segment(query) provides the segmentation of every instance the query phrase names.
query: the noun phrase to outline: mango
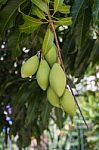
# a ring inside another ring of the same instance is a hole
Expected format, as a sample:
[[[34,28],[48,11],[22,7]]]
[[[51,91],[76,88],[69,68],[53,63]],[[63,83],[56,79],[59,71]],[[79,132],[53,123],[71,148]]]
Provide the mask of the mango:
[[[50,72],[49,79],[51,88],[55,91],[58,96],[61,97],[63,94],[65,89],[66,83],[66,77],[64,72],[60,65],[61,64],[55,63],[52,68]]]
[[[49,82],[49,78],[50,68],[46,60],[41,60],[37,73],[36,77],[38,84],[39,85],[41,89],[45,91],[47,89]]]
[[[38,68],[39,64],[39,57],[38,59],[37,55],[35,55],[30,58],[22,65],[21,70],[21,77],[24,78],[31,76],[35,74]]]
[[[74,99],[74,98],[71,93],[68,89],[65,89],[65,91],[61,98],[60,99],[60,103],[66,113],[67,113],[71,116],[75,116],[76,112],[76,105]]]
[[[45,56],[45,60],[46,59],[50,66],[54,66],[53,65],[56,61],[57,58],[56,47],[54,43],[52,47],[49,51]]]
[[[49,86],[49,88],[47,90],[47,98],[51,105],[53,105],[53,106],[61,108],[59,100],[59,98],[52,88]]]

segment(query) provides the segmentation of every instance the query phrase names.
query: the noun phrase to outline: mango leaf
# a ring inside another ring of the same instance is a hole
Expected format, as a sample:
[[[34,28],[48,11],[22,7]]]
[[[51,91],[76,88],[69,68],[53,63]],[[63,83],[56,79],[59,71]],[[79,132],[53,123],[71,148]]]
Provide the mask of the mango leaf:
[[[43,127],[46,128],[47,127],[49,123],[50,113],[52,109],[52,105],[50,105],[48,101],[45,99],[44,98],[45,102],[43,106],[43,108],[44,108],[46,109],[42,109],[41,118],[42,116],[41,122]]]
[[[70,17],[65,17],[67,18],[63,18],[58,21],[55,21],[55,25],[59,26],[62,25],[67,25],[68,26],[72,24],[72,18]]]
[[[52,46],[53,45],[54,37],[54,36],[51,30],[48,28],[45,35],[42,48],[42,51],[44,55],[47,54],[47,53]]]
[[[75,24],[76,24],[78,17],[81,11],[83,5],[85,1],[86,0],[75,0],[72,8],[72,12],[70,13],[72,13],[73,21],[72,28],[72,32],[73,32]]]
[[[59,6],[58,9],[59,12],[65,14],[69,14],[70,12],[70,6],[68,5],[64,5],[66,4]]]
[[[54,0],[54,12],[55,14],[58,10],[58,7],[62,5],[63,4],[63,0]]]
[[[9,0],[0,0],[0,5],[2,5],[7,4],[5,3]]]
[[[24,32],[28,34],[32,33],[33,31],[37,30],[37,29],[42,23],[43,22],[39,19],[36,19],[27,15],[25,15],[25,14],[21,12],[22,15],[24,20],[24,24],[19,26],[20,32]]]
[[[83,46],[82,47],[80,51],[78,51],[75,62],[75,75],[81,77],[89,64],[92,51],[95,50],[93,48],[95,41],[96,40],[91,39],[87,39]]]
[[[31,14],[35,15],[41,19],[46,19],[45,16],[45,15],[42,10],[41,10],[37,7],[36,6],[32,8],[32,10]]]
[[[19,87],[19,89],[16,95],[16,94],[15,101],[12,102],[13,105],[15,108],[17,108],[16,106],[22,106],[26,101],[27,100],[27,96],[30,96],[30,90],[29,91],[27,91],[27,86],[30,87],[28,82],[26,82]],[[34,87],[32,86],[32,87]],[[27,95],[27,96],[26,95]]]
[[[12,26],[13,26],[14,21],[14,17],[15,13],[19,6],[25,2],[27,0],[16,0],[18,1],[14,0],[9,0],[7,4],[0,12],[0,33],[2,37],[4,33],[6,29],[7,29]]]
[[[8,48],[10,48],[12,53],[12,57],[15,57],[13,58],[20,56],[21,52],[19,45],[21,34],[18,30],[16,30],[12,32],[8,39]]]
[[[81,48],[81,47],[85,41],[86,37],[87,36],[88,36],[90,21],[91,23],[91,10],[89,6],[87,9],[83,8],[81,12],[82,12],[80,16],[79,17],[79,21],[77,25],[76,23],[75,32],[78,36],[76,37],[76,41],[78,49],[79,51]]]
[[[41,107],[40,107],[42,103],[43,98],[44,100],[44,95],[42,91],[41,93],[41,90],[38,86],[36,89],[35,85],[33,88],[35,89],[33,90],[30,89],[30,90],[32,93],[30,102],[28,99],[28,106],[26,118],[26,123],[27,125],[34,121],[36,119],[37,119],[38,116],[40,111]]]
[[[69,34],[67,34],[67,38],[65,38],[62,46],[63,53],[64,59],[64,65],[66,62],[66,65],[69,58],[71,59],[70,56],[71,56],[70,53],[74,53],[75,49],[75,37],[73,35]],[[71,60],[69,60],[68,65],[70,61]],[[73,63],[73,58],[72,61]],[[73,66],[73,65],[72,64],[72,66]],[[69,66],[69,68],[70,68],[70,67]]]
[[[40,0],[31,0],[36,6],[47,14],[48,14],[49,9],[47,5],[44,1]]]
[[[95,24],[98,20],[99,23],[99,0],[94,0],[93,9],[93,21]]]
[[[63,113],[62,109],[58,108],[55,108],[56,123],[57,125],[60,129],[63,127]]]
[[[44,0],[45,2],[49,4],[50,0]]]
[[[35,113],[38,108],[39,103],[38,103],[37,99],[34,99],[33,102],[31,102],[29,106],[28,106],[26,118],[26,123],[27,127],[33,120],[34,122],[34,120],[37,116],[36,117],[36,113]]]
[[[16,78],[13,79],[5,80],[5,83],[4,81],[2,85],[1,83],[0,90],[0,96],[4,94],[4,93],[9,87],[10,86],[12,85],[14,88],[14,85],[17,81],[17,85],[19,81],[20,83],[22,79],[18,78],[20,79],[14,79]]]
[[[92,53],[91,52],[90,62],[91,60],[94,66],[97,62],[99,65],[99,43],[98,38],[95,42]]]

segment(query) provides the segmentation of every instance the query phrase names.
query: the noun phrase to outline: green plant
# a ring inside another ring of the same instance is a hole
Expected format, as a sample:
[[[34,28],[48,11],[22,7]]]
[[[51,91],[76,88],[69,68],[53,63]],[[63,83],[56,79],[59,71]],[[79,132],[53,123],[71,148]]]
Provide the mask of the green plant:
[[[84,114],[84,115],[89,122],[90,125],[89,126],[91,127],[91,131],[90,129],[86,134],[87,138],[87,141],[89,145],[90,150],[92,149],[94,150],[98,150],[99,144],[99,134],[98,136],[99,128],[99,114],[98,116],[99,112],[98,102],[99,98],[98,97],[99,93],[98,91],[94,93],[94,92],[89,91],[88,93],[87,91],[87,94],[85,98],[83,96],[82,106],[82,110]]]
[[[63,66],[66,71],[68,84],[70,83],[69,74],[78,78],[77,83],[83,77],[88,65],[92,62],[93,66],[99,63],[98,56],[99,56],[98,49],[99,32],[98,31],[99,23],[98,19],[99,11],[99,4],[98,0],[94,1],[89,0],[89,1],[80,0],[75,1],[69,0],[62,1],[64,0],[31,0],[2,0],[0,3],[0,46],[1,44],[0,53],[0,106],[1,110],[0,117],[1,121],[0,131],[2,131],[3,125],[10,129],[10,134],[16,135],[18,132],[19,136],[18,143],[19,147],[26,147],[30,141],[23,138],[26,137],[29,139],[33,134],[38,140],[43,131],[48,128],[49,118],[50,120],[50,114],[52,110],[52,106],[47,102],[45,92],[41,90],[37,83],[35,79],[35,75],[32,76],[32,78],[28,78],[22,79],[20,73],[22,62],[27,59],[36,54],[41,55],[42,53],[42,58],[46,58],[48,52],[54,43],[57,47],[57,61]],[[13,123],[11,126],[6,120],[6,115],[2,113],[9,110],[5,107],[9,104],[12,109],[13,114],[7,113],[12,119]],[[60,112],[56,113],[58,126],[63,123],[63,117]],[[94,40],[93,35],[95,34],[96,38]],[[29,53],[26,53],[28,49]],[[24,137],[22,136],[24,133]]]

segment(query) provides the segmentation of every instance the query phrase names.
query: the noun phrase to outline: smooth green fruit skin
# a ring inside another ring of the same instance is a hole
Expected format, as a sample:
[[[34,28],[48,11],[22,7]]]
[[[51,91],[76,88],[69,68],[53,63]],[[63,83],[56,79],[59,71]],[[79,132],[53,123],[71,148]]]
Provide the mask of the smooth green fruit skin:
[[[49,88],[47,90],[47,99],[49,100],[50,104],[56,107],[61,108],[59,101],[59,98],[52,88],[49,86]]]
[[[39,64],[39,57],[38,59],[37,55],[35,55],[30,58],[22,65],[21,70],[21,77],[24,78],[31,76],[35,74],[38,68]]]
[[[42,60],[40,63],[37,73],[36,77],[37,79],[38,84],[41,88],[41,89],[45,91],[47,89],[49,82],[49,78],[50,68],[46,60]]]
[[[58,63],[55,63],[52,68],[50,72],[50,74],[49,79],[51,88],[55,91],[58,96],[61,97],[63,94],[65,89],[66,83],[66,77],[64,72],[61,67]]]
[[[75,116],[76,112],[76,105],[73,97],[71,93],[68,89],[65,89],[65,91],[63,95],[60,99],[60,102],[65,112],[69,114],[71,116]]]
[[[50,66],[54,66],[53,65],[56,61],[57,56],[56,51],[56,47],[54,43],[52,47],[46,55],[45,54],[45,59],[46,59]]]

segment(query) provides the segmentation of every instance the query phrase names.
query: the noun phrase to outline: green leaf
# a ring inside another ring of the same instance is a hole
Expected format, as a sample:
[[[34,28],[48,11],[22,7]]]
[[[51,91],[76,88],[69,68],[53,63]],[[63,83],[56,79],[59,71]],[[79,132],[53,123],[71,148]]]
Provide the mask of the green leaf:
[[[56,121],[57,126],[61,129],[63,126],[63,111],[59,108],[55,108]]]
[[[91,39],[87,39],[83,46],[82,47],[80,51],[78,51],[77,55],[76,53],[75,67],[75,75],[81,77],[81,74],[82,76],[85,71],[90,61],[91,54],[94,49],[93,48],[95,40]]]
[[[77,22],[75,29],[75,33],[79,36],[76,37],[76,41],[78,49],[79,50],[80,50],[82,46],[85,41],[87,36],[88,36],[89,28],[90,28],[89,25],[90,27],[91,17],[91,9],[89,8],[85,9],[84,7],[81,12],[82,12],[80,16],[79,17],[78,24]]]
[[[15,100],[12,102],[14,107],[16,108],[15,112],[16,110],[17,112],[17,107],[15,106],[21,106],[26,102],[27,98],[28,95],[30,98],[31,91],[29,91],[31,90],[27,91],[27,85],[29,88],[29,84],[30,83],[26,82],[20,86],[18,92],[16,94]],[[26,97],[26,95],[27,95],[27,96]]]
[[[42,50],[44,55],[48,53],[49,49],[52,47],[54,40],[54,36],[51,30],[48,28],[45,35],[43,43]]]
[[[8,48],[10,48],[12,53],[12,57],[16,57],[20,56],[21,52],[19,45],[21,33],[17,30],[16,30],[12,32],[8,39]]]
[[[69,67],[67,67],[72,70],[74,69],[72,68],[73,69],[70,68],[70,64],[73,63],[74,64],[73,60],[74,61],[72,57],[72,62],[71,60],[70,62],[72,55],[69,53],[75,53],[75,37],[69,33],[68,35],[67,33],[67,38],[64,39],[63,46],[62,47],[64,59],[64,64],[66,65],[67,63]],[[72,67],[74,66],[72,65],[71,65]],[[67,72],[68,72],[68,71],[67,70]]]
[[[95,42],[92,53],[91,54],[90,61],[92,61],[93,65],[97,64],[98,63],[99,65],[99,43],[98,38]]]
[[[35,15],[41,19],[46,19],[45,16],[45,15],[42,10],[41,10],[35,6],[35,7],[32,8],[32,10],[31,14]]]
[[[63,5],[58,7],[58,11],[64,14],[69,14],[70,12],[70,6],[68,5],[64,5],[66,4]]]
[[[75,0],[72,8],[72,15],[73,19],[72,32],[73,32],[75,24],[77,23],[77,20],[80,13],[82,7],[85,1],[86,0]]]
[[[9,0],[0,0],[0,5],[2,5],[7,4],[5,3]]]
[[[33,102],[30,103],[27,110],[26,123],[27,127],[32,121],[35,121],[33,120],[37,117],[35,111],[36,113],[37,106],[38,108],[38,103],[37,99],[35,100],[34,98]]]
[[[13,26],[14,18],[15,13],[19,6],[25,2],[27,0],[9,0],[7,4],[0,12],[0,33],[2,37],[4,33],[6,29],[7,29],[11,26]]]
[[[18,83],[19,81],[20,83],[22,79],[18,78],[20,79],[13,79],[5,80],[5,83],[4,81],[2,85],[1,83],[0,90],[0,96],[4,94],[4,93],[9,87],[10,86],[12,85],[14,88],[14,84],[17,82]]]
[[[99,0],[94,0],[93,9],[93,21],[95,24],[98,20],[99,23]]]
[[[44,108],[46,109],[42,109],[42,111],[41,115],[42,119],[41,122],[44,127],[47,127],[49,123],[50,113],[52,109],[52,105],[50,105],[48,101],[47,102],[45,98],[44,101],[45,99],[45,103],[43,107]]]
[[[30,90],[32,95],[31,95],[29,99],[31,100],[28,100],[28,105],[27,108],[28,106],[27,110],[26,123],[27,125],[34,121],[34,119],[37,119],[39,112],[40,111],[42,102],[44,98],[44,95],[40,88],[38,86],[36,82],[35,81],[36,85],[35,87],[35,85],[31,87],[33,88],[29,89]]]
[[[22,16],[23,14],[24,24],[19,26],[20,32],[24,32],[28,34],[32,33],[33,31],[37,30],[37,29],[42,23],[43,22],[39,19],[36,19],[27,15],[25,15],[25,14],[21,12]]]
[[[36,6],[47,14],[48,14],[49,9],[47,5],[44,1],[40,0],[31,0]]]
[[[55,25],[60,26],[60,25],[64,25],[68,26],[72,24],[72,18],[70,17],[65,17],[67,18],[63,18],[58,21],[55,21]]]
[[[55,14],[58,10],[59,6],[61,6],[63,4],[63,0],[54,0],[54,12]]]
[[[49,4],[50,0],[44,0],[45,2]]]

